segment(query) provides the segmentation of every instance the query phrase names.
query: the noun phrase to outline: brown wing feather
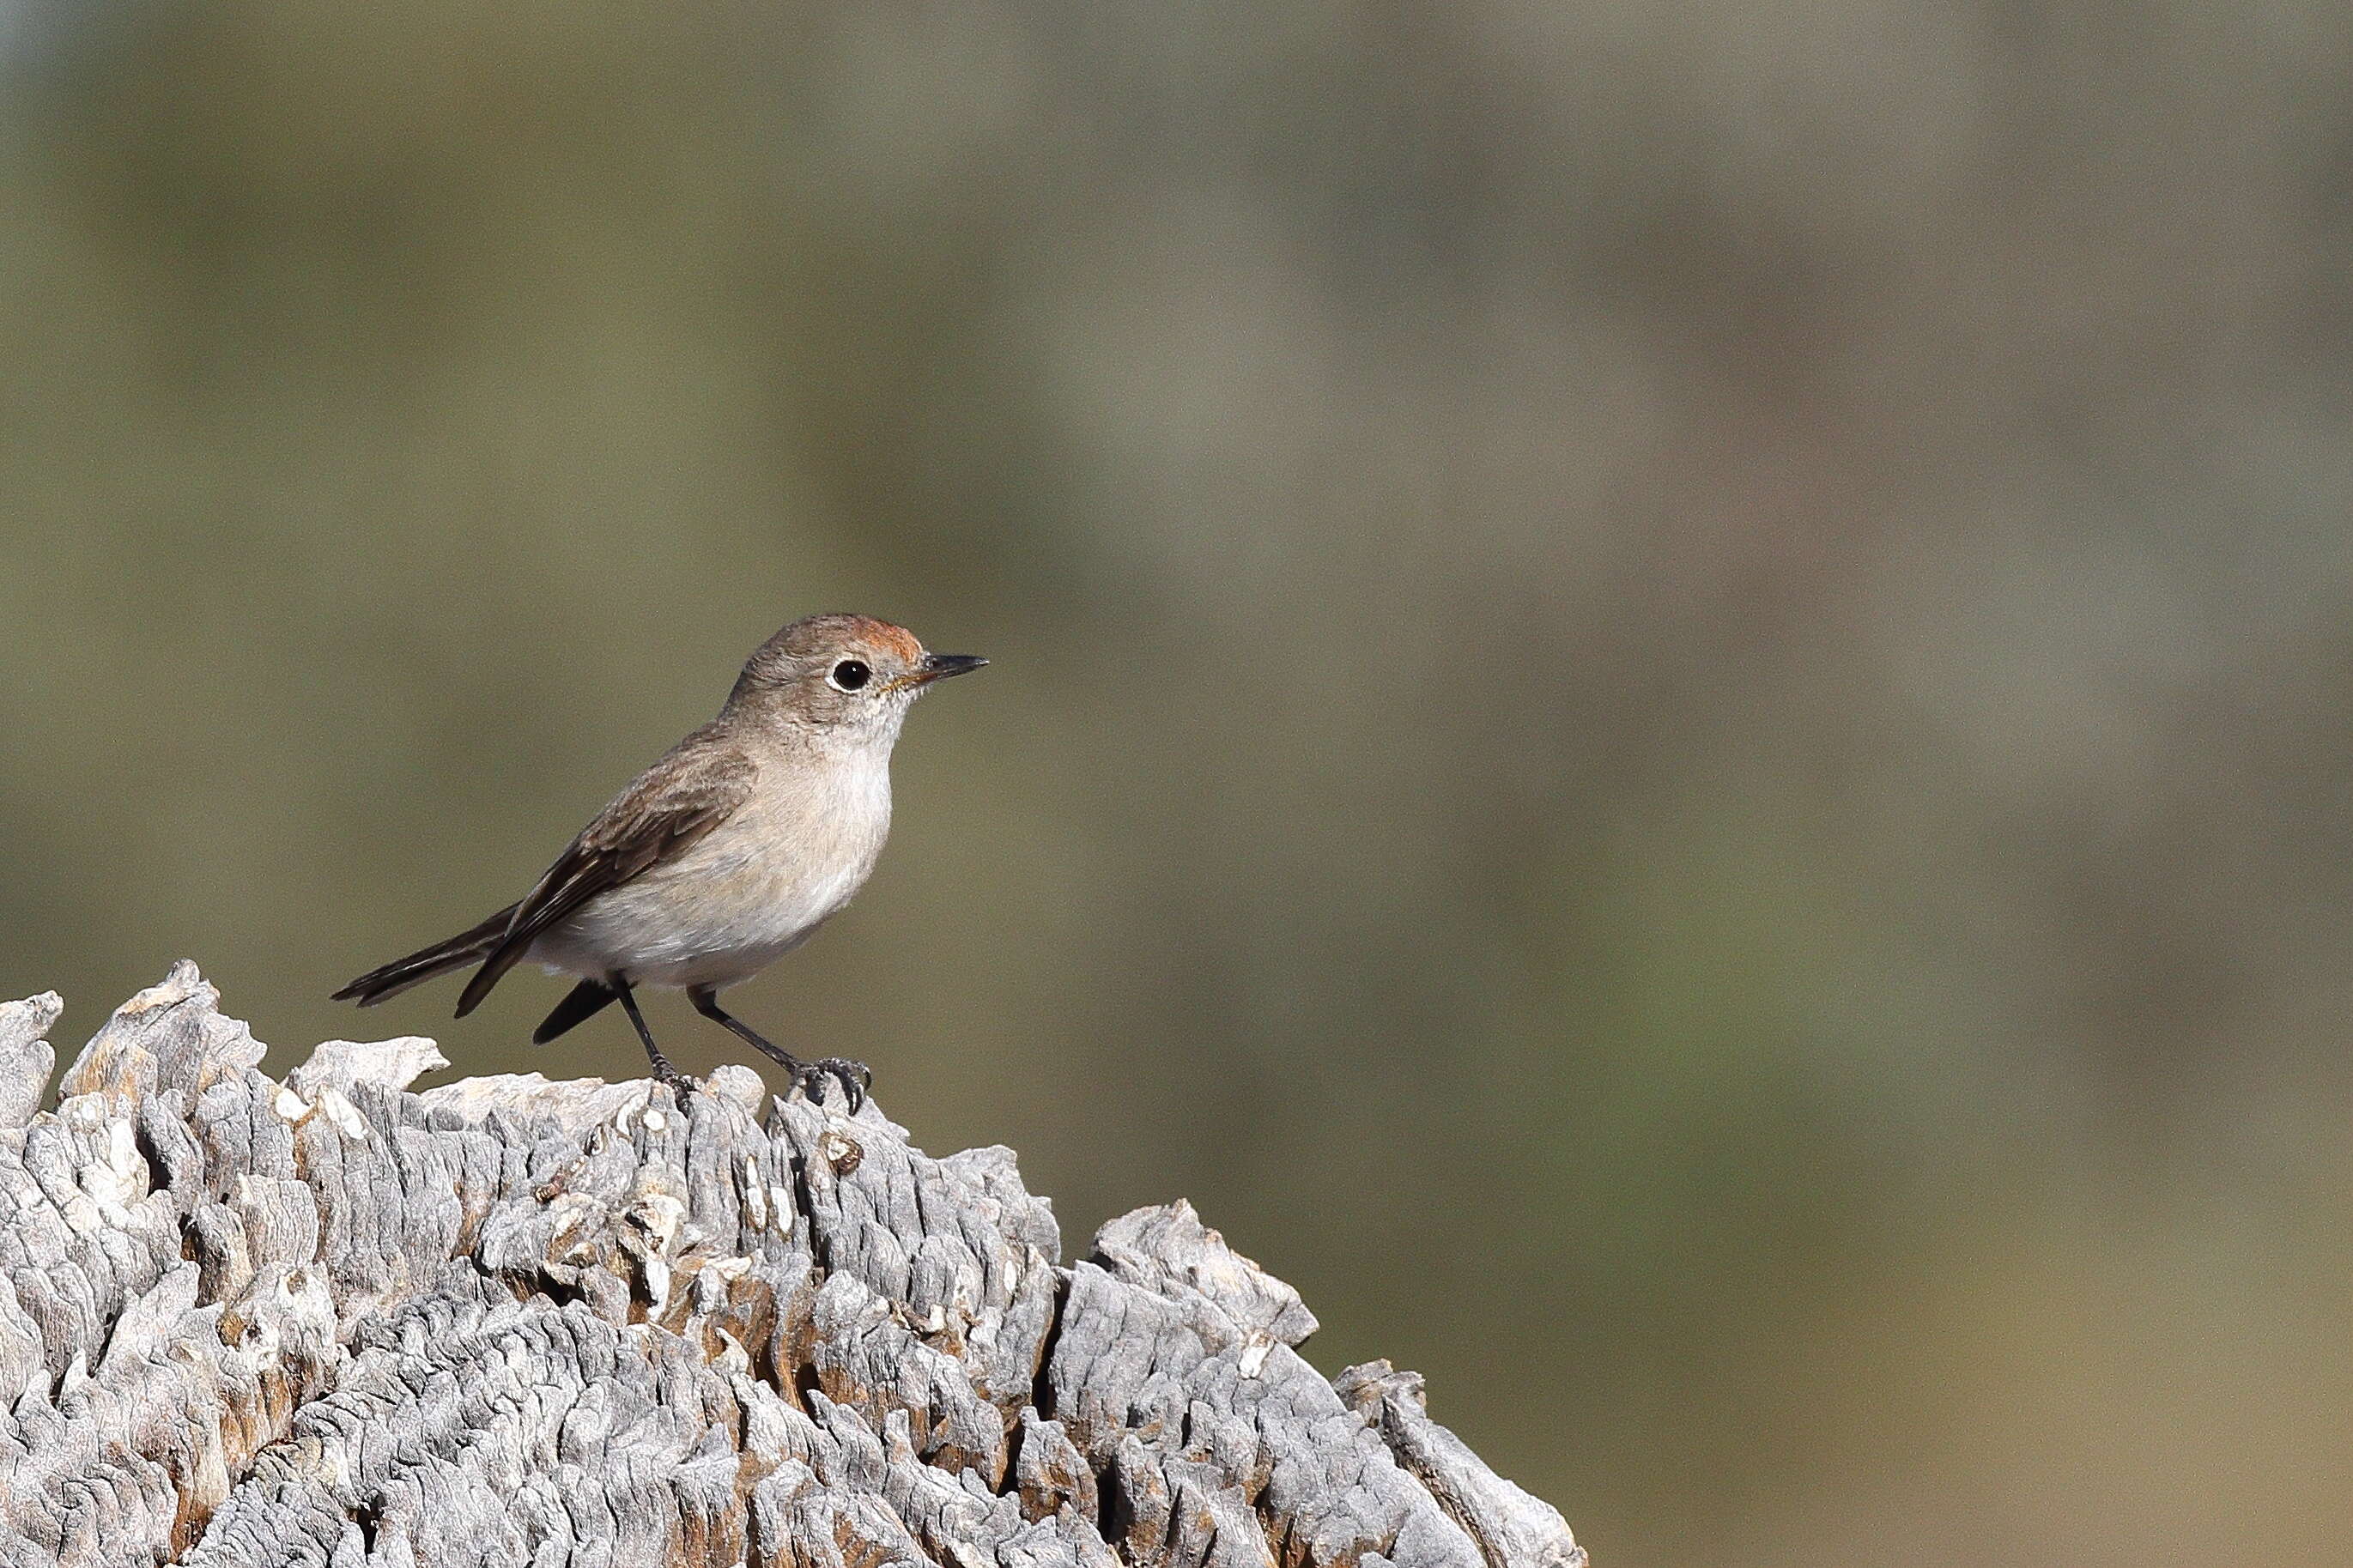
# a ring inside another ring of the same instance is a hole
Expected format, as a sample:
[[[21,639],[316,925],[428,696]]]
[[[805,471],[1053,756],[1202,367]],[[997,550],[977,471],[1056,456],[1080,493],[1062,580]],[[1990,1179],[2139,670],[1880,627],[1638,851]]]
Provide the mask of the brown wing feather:
[[[592,899],[683,851],[726,820],[748,795],[754,765],[739,750],[699,731],[654,764],[586,826],[515,909],[506,931],[465,987],[456,1013],[461,1018],[476,1007],[500,978],[524,956],[534,939]]]

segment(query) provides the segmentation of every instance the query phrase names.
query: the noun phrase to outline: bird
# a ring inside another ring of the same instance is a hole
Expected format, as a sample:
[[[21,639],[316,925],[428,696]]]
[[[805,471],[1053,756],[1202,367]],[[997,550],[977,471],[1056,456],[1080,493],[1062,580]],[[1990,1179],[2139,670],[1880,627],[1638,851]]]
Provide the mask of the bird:
[[[982,657],[929,652],[905,627],[862,615],[828,612],[786,625],[749,657],[717,716],[674,744],[596,814],[521,899],[463,931],[357,976],[332,996],[372,1006],[443,973],[474,966],[455,1008],[458,1018],[473,1012],[509,970],[527,960],[578,981],[531,1036],[543,1047],[618,1000],[660,1080],[682,1093],[691,1087],[658,1046],[636,998],[639,986],[682,989],[693,1009],[777,1062],[807,1098],[820,1103],[837,1081],[853,1115],[872,1079],[863,1064],[835,1056],[804,1062],[721,1007],[719,994],[799,946],[848,904],[871,874],[891,824],[890,758],[911,705],[937,681],[984,668]]]

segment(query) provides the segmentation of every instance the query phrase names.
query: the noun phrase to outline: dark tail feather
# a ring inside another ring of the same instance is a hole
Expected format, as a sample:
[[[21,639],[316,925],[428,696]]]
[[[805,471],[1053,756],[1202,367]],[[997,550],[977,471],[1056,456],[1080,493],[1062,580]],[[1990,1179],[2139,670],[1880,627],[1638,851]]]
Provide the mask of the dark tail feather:
[[[512,918],[513,905],[467,931],[364,973],[333,994],[332,1000],[354,1000],[362,1006],[371,1005],[438,975],[479,962],[495,949]]]
[[[617,993],[596,980],[582,980],[556,1006],[533,1034],[532,1040],[534,1045],[547,1044],[597,1013],[617,999]]]
[[[476,1009],[501,978],[521,960],[528,950],[528,943],[512,941],[503,931],[477,955],[483,959],[482,965],[469,980],[461,994],[454,1016],[462,1019]]]

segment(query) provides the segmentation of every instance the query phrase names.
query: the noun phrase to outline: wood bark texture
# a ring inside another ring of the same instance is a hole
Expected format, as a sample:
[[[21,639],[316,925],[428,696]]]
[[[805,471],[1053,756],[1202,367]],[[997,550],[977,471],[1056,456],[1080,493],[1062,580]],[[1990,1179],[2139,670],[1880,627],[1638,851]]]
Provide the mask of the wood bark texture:
[[[442,1057],[428,1039],[326,1043],[278,1082],[259,1069],[264,1048],[188,963],[118,1010],[67,1071],[47,1111],[55,994],[0,1005],[0,1567],[554,1564],[842,1568],[1580,1568],[1586,1560],[1557,1512],[1497,1476],[1425,1412],[1419,1378],[1375,1362],[1325,1380],[1293,1350],[1316,1324],[1296,1293],[1232,1250],[1181,1201],[1104,1225],[1085,1260],[1062,1266],[1056,1221],[1001,1147],[931,1159],[870,1104],[857,1115],[768,1095],[751,1070],[723,1067],[682,1103],[658,1085],[495,1076],[408,1091]]]

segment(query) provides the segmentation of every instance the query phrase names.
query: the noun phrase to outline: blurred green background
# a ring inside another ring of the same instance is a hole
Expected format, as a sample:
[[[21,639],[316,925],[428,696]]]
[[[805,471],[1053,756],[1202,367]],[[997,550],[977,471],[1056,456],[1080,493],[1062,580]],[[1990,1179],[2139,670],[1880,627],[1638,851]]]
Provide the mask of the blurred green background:
[[[1433,1410],[1618,1565],[2341,1563],[2353,1508],[2353,1079],[2344,1045],[2353,977],[2353,11],[2339,4],[1406,3],[613,5],[0,1],[0,994],[64,989],[70,1043],[180,954],[195,956],[285,1066],[320,1037],[429,1032],[462,1069],[638,1075],[643,1058],[613,1016],[538,1055],[522,1041],[561,987],[527,972],[460,1025],[447,984],[362,1016],[325,1001],[337,983],[506,902],[630,773],[714,709],[748,649],[799,613],[854,607],[997,663],[923,705],[900,749],[898,836],[857,909],[732,1003],[783,1039],[869,1059],[888,1109],[934,1151],[1010,1142],[1078,1247],[1103,1217],[1180,1194],[1311,1301],[1324,1370],[1381,1353],[1431,1374]],[[653,1017],[688,1071],[744,1054],[668,997]]]

